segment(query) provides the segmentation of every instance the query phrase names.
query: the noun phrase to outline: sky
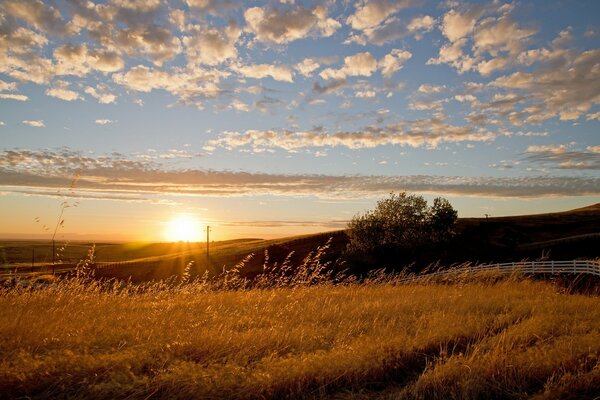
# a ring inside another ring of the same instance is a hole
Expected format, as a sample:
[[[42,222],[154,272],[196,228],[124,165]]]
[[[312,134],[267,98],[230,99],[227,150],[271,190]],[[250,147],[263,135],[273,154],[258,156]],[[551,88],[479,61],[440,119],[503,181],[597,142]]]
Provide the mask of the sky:
[[[490,1],[486,2],[406,0],[321,1],[153,0],[65,1],[1,0],[0,11],[0,237],[47,238],[56,230],[61,239],[163,241],[173,218],[195,219],[199,228],[210,224],[214,240],[248,237],[275,237],[343,228],[351,217],[372,207],[391,192],[407,191],[424,195],[429,201],[438,195],[448,198],[462,217],[517,215],[567,210],[600,202],[600,2],[595,0],[563,1]]]

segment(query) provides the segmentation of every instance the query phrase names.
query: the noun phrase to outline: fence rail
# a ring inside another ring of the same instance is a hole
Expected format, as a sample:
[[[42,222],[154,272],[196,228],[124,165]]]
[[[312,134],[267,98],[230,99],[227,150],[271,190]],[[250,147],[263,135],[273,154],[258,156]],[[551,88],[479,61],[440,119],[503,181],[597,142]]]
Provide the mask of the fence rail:
[[[570,260],[568,261],[535,261],[521,262],[503,263],[462,266],[457,268],[407,277],[403,281],[408,282],[418,280],[464,273],[493,272],[507,274],[518,272],[528,274],[587,274],[600,277],[600,262],[589,260]]]

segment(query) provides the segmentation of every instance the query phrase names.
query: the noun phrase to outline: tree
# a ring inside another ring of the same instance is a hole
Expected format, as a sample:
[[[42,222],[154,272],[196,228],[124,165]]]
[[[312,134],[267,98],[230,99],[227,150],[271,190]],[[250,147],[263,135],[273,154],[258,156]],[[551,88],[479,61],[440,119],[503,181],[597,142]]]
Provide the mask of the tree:
[[[435,199],[431,208],[422,196],[402,192],[398,194],[391,193],[389,198],[378,201],[375,209],[353,217],[347,227],[347,234],[349,238],[348,253],[367,254],[383,250],[412,249],[448,240],[453,234],[457,217],[457,213],[446,199],[439,197]]]

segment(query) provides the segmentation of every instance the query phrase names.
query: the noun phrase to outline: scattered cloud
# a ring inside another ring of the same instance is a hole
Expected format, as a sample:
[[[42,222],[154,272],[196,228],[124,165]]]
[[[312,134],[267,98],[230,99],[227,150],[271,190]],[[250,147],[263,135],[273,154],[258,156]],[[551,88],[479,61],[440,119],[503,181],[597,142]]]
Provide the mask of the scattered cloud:
[[[440,93],[446,90],[446,86],[444,85],[443,85],[422,84],[418,87],[418,92],[426,94]]]
[[[353,198],[376,197],[395,191],[407,190],[412,192],[485,197],[526,198],[552,196],[592,196],[600,194],[600,179],[592,177],[532,176],[507,178],[421,175],[393,176],[381,176],[311,175],[301,174],[293,175],[201,170],[166,170],[153,163],[125,159],[121,154],[92,157],[68,150],[52,151],[13,150],[0,152],[0,180],[2,188],[18,188],[23,192],[51,193],[70,184],[73,175],[78,174],[79,178],[74,191],[74,196],[93,195],[100,198],[104,195],[146,197],[151,195],[222,196],[270,195],[285,196],[316,196],[322,198]]]
[[[99,119],[95,120],[95,123],[101,125],[105,125],[114,123],[115,121],[108,119]]]
[[[33,127],[45,127],[45,124],[43,120],[25,120],[21,122],[24,124]]]
[[[87,95],[88,94],[98,100],[98,103],[103,104],[108,104],[115,103],[117,96],[113,94],[108,92],[108,87],[104,85],[100,84],[95,87],[87,86],[84,91]]]
[[[281,11],[275,8],[263,7],[253,7],[245,10],[244,15],[247,24],[246,29],[253,34],[258,41],[263,42],[279,44],[284,44],[313,35],[327,37],[331,36],[342,25],[337,21],[328,17],[326,8],[322,6],[318,6],[312,9],[307,9],[300,6],[288,11]]]
[[[574,143],[555,145],[536,145],[528,147],[526,153],[526,161],[554,169],[573,170],[600,170],[600,146],[589,146],[584,150],[578,150],[574,149],[575,142]]]
[[[28,100],[28,96],[20,94],[10,93],[0,93],[0,99],[10,100],[14,100],[23,102]]]
[[[412,58],[412,53],[405,50],[393,49],[390,53],[386,55],[378,62],[378,66],[381,70],[382,75],[387,78],[389,78],[396,72],[402,68],[404,63],[408,60]]]
[[[298,63],[295,65],[295,69],[302,75],[306,77],[308,77],[312,76],[313,72],[320,67],[320,64],[315,60],[311,58],[307,58],[302,61],[303,62]]]
[[[346,40],[345,44],[356,43],[363,45],[369,43],[380,45],[399,38],[409,33],[422,30],[427,31],[428,25],[432,23],[427,17],[416,17],[408,24],[411,28],[405,29],[406,23],[402,23],[399,18],[394,15],[402,10],[416,5],[419,1],[413,0],[363,0],[356,3],[354,13],[347,18],[346,22],[350,27],[356,31]]]
[[[275,80],[293,83],[293,73],[288,66],[267,64],[255,64],[253,65],[238,65],[232,66],[232,69],[241,75],[245,77],[257,79],[261,79],[269,77],[273,78]]]
[[[188,29],[186,36],[182,39],[186,49],[186,56],[189,63],[196,64],[204,64],[212,66],[220,64],[228,60],[236,59],[238,54],[236,46],[242,30],[234,23],[231,23],[222,30],[211,28],[201,25],[196,25]]]
[[[48,88],[45,92],[46,95],[60,99],[66,101],[70,101],[79,100],[83,99],[79,93],[70,89],[70,84],[65,81],[56,81],[52,87]]]
[[[368,127],[361,131],[355,132],[341,131],[330,133],[320,129],[305,131],[248,130],[243,132],[225,132],[219,138],[207,141],[207,146],[211,148],[222,147],[227,149],[246,148],[254,149],[275,148],[291,151],[314,147],[345,147],[351,149],[373,148],[388,145],[395,145],[434,148],[443,143],[478,141],[491,141],[495,139],[495,134],[484,129],[475,130],[469,126],[458,126],[449,124],[440,118],[414,120],[408,123],[393,124],[382,128],[376,127]]]

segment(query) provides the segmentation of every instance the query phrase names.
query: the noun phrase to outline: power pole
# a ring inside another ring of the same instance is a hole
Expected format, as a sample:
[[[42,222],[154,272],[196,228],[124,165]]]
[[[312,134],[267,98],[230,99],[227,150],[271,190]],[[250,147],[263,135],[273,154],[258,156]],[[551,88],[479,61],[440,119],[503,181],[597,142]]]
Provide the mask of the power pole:
[[[210,244],[209,237],[210,237],[209,235],[211,230],[210,226],[207,225],[206,230],[207,235],[206,246],[206,251],[207,263],[209,259],[209,242]]]

